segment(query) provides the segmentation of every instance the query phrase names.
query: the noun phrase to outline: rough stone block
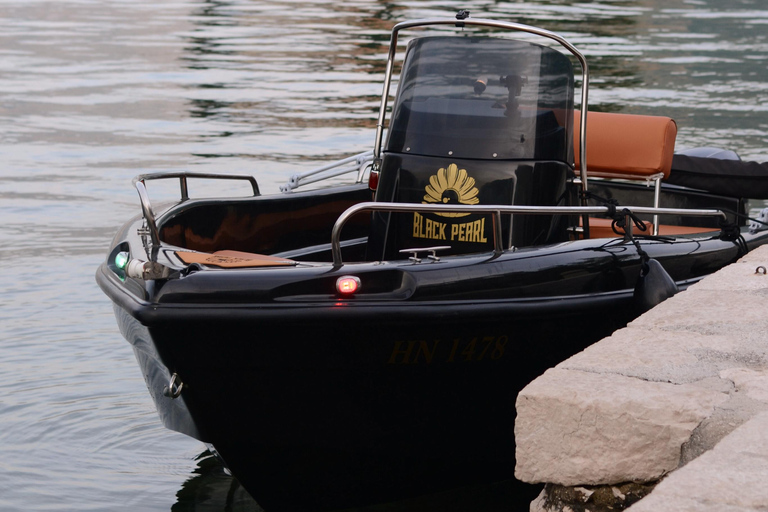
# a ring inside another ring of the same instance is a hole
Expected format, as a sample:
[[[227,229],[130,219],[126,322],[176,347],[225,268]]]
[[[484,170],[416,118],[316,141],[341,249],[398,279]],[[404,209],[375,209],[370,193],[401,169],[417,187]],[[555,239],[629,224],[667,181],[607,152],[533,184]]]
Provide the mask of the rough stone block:
[[[556,368],[586,371],[596,373],[612,373],[654,381],[680,384],[720,378],[720,371],[736,367],[757,369],[768,366],[768,332],[753,332],[747,336],[723,329],[723,334],[706,335],[686,330],[671,330],[660,328],[632,326],[618,331],[559,364]],[[720,389],[727,392],[727,386]]]
[[[765,329],[768,325],[768,318],[760,306],[768,296],[768,288],[751,293],[733,290],[718,290],[699,288],[695,285],[684,292],[675,295],[631,322],[629,327],[684,331],[708,335],[727,334],[733,332],[752,331],[758,327]],[[764,281],[768,286],[768,278]]]
[[[768,453],[768,413],[761,413],[735,430],[713,448],[684,467],[676,471],[660,483],[651,494],[629,508],[628,512],[656,512],[660,510],[672,510],[680,512],[732,512],[763,511],[768,509]]]
[[[753,263],[756,265],[762,265],[768,267],[768,246],[763,245],[759,247],[742,257],[739,261],[741,263]]]
[[[515,434],[517,449],[516,478],[532,483],[547,482],[568,486],[608,484],[631,481],[651,481],[675,469],[679,463],[682,445],[690,438],[692,432],[713,410],[715,406],[727,400],[726,394],[690,384],[676,385],[649,381],[618,375],[556,369],[549,370],[522,390],[518,396]]]
[[[710,377],[717,377],[720,368],[713,364],[702,364],[701,353],[715,347],[722,352],[727,353],[736,349],[738,341],[725,336],[702,336],[696,333],[670,331],[632,327],[619,330],[609,337],[590,347],[559,364],[556,368],[584,371],[594,373],[611,373],[653,381],[681,384],[693,382]]]
[[[726,267],[707,277],[703,280],[696,284],[693,288],[698,290],[735,291],[742,293],[749,292],[756,292],[761,293],[764,289],[768,288],[768,275],[756,273],[757,266],[763,266],[768,268],[768,257],[759,257],[753,260],[753,253],[750,253],[741,260]]]
[[[721,378],[729,380],[733,383],[737,391],[744,394],[751,399],[766,403],[768,403],[768,370],[755,370],[744,368],[730,368],[720,372]]]
[[[518,396],[516,425],[517,459],[516,477],[529,482],[549,482],[548,488],[590,486],[610,486],[623,482],[650,482],[671,472],[652,494],[631,508],[632,512],[655,510],[705,511],[768,510],[768,435],[768,383],[768,317],[761,306],[768,298],[768,275],[754,274],[758,265],[768,267],[768,246],[764,246],[642,315],[627,327],[558,365],[527,386]],[[552,496],[542,494],[531,509],[552,507]]]

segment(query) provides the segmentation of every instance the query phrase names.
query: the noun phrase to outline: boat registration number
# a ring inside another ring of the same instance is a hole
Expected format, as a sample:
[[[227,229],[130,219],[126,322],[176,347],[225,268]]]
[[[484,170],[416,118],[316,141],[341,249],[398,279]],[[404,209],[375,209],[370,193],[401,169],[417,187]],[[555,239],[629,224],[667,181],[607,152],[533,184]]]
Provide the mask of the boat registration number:
[[[388,363],[404,365],[413,364],[430,364],[438,362],[447,363],[476,362],[486,360],[497,360],[503,357],[508,340],[506,335],[497,336],[475,337],[470,340],[457,338],[450,340],[435,340],[429,341],[425,340],[395,341],[389,358]]]

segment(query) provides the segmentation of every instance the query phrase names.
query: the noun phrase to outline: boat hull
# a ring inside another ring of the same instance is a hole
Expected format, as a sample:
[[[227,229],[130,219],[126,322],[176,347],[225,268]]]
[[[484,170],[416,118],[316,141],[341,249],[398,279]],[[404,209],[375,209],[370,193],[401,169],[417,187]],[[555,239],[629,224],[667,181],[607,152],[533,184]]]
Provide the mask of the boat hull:
[[[117,234],[106,262],[97,270],[97,282],[114,303],[120,330],[132,346],[164,425],[212,445],[247,491],[267,510],[332,510],[394,501],[460,487],[513,479],[515,460],[514,425],[517,392],[538,375],[635,318],[640,312],[632,295],[643,265],[635,244],[621,238],[576,240],[507,250],[418,259],[366,260],[367,242],[356,229],[345,243],[341,265],[330,262],[330,245],[315,245],[319,237],[306,239],[303,229],[307,218],[340,216],[340,209],[366,192],[358,188],[237,201],[183,201],[161,217],[162,243],[149,248],[141,218],[127,223]],[[767,241],[768,234],[742,232],[741,244],[723,238],[718,231],[678,237],[639,237],[636,241],[646,255],[659,261],[681,289],[730,263],[745,252]],[[182,263],[179,251],[260,250],[266,243],[291,265],[274,267],[234,268]],[[119,253],[146,258],[171,271],[156,278],[132,277],[114,265]],[[340,296],[335,287],[338,277],[357,276],[362,287],[352,296]],[[234,225],[246,227],[248,245],[239,245],[231,232]],[[282,237],[276,246],[267,235],[278,217]],[[282,212],[301,211],[296,219]],[[172,244],[164,239],[176,232]]]
[[[139,356],[149,334],[158,358],[138,358],[146,376],[178,374],[185,386],[177,400],[163,394],[158,380],[146,382],[167,426],[211,443],[243,485],[267,510],[329,510],[391,501],[452,488],[513,478],[514,466],[514,404],[518,390],[546,369],[626,323],[634,314],[630,292],[554,300],[444,301],[404,306],[378,304],[323,306],[304,304],[279,307],[151,307],[144,311],[146,327],[129,315],[117,314],[138,325],[124,331]],[[183,399],[185,408],[174,408],[177,401]],[[194,430],[184,423],[192,419]]]

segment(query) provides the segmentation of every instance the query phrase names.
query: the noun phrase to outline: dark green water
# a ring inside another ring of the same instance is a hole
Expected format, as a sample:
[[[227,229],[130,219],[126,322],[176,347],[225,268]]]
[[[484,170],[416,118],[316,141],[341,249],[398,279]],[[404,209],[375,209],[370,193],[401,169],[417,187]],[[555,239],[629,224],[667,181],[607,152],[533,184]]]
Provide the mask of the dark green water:
[[[109,301],[96,287],[93,275],[117,226],[139,212],[137,195],[129,183],[133,175],[157,169],[252,173],[264,192],[275,192],[291,173],[371,148],[389,28],[399,20],[453,14],[455,5],[434,1],[384,2],[371,0],[309,1],[235,1],[1,0],[0,9],[0,421],[0,511],[254,510],[256,505],[215,462],[201,456],[203,445],[161,427],[130,348],[117,331]],[[476,15],[534,24],[561,33],[586,54],[592,72],[591,109],[670,116],[679,122],[678,148],[717,146],[736,150],[745,159],[768,161],[768,7],[763,0],[636,0],[580,2],[550,0],[534,2],[467,1],[459,5]],[[398,510],[491,510],[507,497],[504,490],[449,496],[442,505],[418,500]]]

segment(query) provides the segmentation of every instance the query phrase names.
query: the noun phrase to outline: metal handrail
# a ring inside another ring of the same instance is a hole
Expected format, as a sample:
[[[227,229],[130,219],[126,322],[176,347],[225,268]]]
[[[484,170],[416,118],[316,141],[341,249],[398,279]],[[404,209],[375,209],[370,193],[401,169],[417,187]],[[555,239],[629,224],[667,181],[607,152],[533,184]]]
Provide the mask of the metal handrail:
[[[493,214],[494,257],[501,254],[506,250],[502,245],[501,222],[501,214],[526,214],[541,215],[574,214],[581,215],[610,213],[611,208],[603,206],[531,206],[509,205],[461,205],[406,203],[374,202],[363,202],[350,207],[341,214],[333,226],[331,238],[331,248],[334,266],[339,267],[343,265],[340,242],[341,230],[349,218],[362,211],[411,212]],[[700,209],[661,208],[628,206],[623,208],[635,214],[678,215],[689,216],[719,216],[727,220],[726,214],[720,210]]]
[[[588,89],[589,73],[586,59],[580,51],[563,37],[553,32],[524,24],[477,18],[478,19],[427,18],[398,23],[393,27],[385,72],[384,85],[382,94],[373,153],[375,170],[380,164],[385,115],[397,47],[398,32],[403,29],[436,25],[454,25],[462,28],[469,25],[504,29],[529,33],[554,40],[576,57],[582,68],[582,76],[580,132],[580,173],[583,191],[587,191],[588,187],[587,182],[586,133],[588,109]]]
[[[370,166],[373,160],[373,150],[367,151],[305,172],[295,174],[290,177],[287,183],[279,187],[281,192],[288,193],[292,191],[300,186],[309,184],[334,177],[354,171],[358,172],[355,183],[361,183],[366,169]]]
[[[172,171],[149,174],[144,174],[134,177],[132,181],[138,192],[142,210],[153,245],[157,246],[160,244],[159,233],[156,222],[155,217],[149,198],[145,182],[151,180],[174,178],[178,178],[180,186],[180,203],[189,199],[187,178],[215,179],[230,180],[245,180],[249,182],[252,188],[254,197],[260,195],[259,187],[256,179],[252,176],[240,175],[227,175],[208,173],[200,173],[181,171]]]

